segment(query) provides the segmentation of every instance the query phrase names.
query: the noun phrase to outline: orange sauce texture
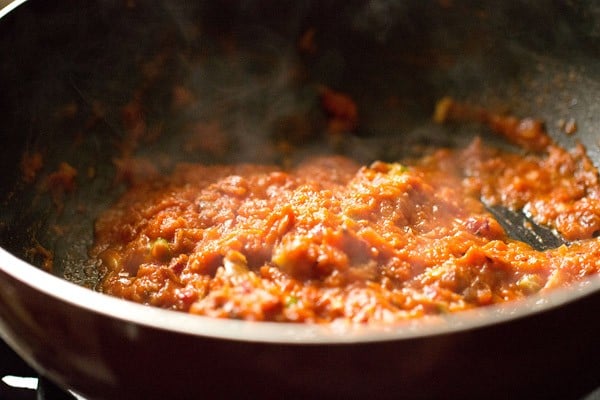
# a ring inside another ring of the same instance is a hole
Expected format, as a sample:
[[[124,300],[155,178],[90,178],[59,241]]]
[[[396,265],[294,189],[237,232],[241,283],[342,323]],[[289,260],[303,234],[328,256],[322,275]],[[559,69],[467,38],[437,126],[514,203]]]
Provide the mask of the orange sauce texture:
[[[341,155],[309,159],[289,169],[265,165],[215,165],[179,164],[169,176],[134,184],[120,200],[97,220],[92,258],[97,259],[105,275],[100,288],[105,293],[144,304],[206,316],[265,321],[320,323],[343,319],[355,322],[390,322],[432,314],[447,313],[519,299],[532,294],[562,286],[600,271],[600,186],[597,173],[581,146],[568,151],[547,141],[538,141],[534,151],[523,155],[490,148],[477,138],[464,149],[438,149],[419,159],[388,163],[378,161],[364,167]],[[483,208],[482,201],[528,212],[538,224],[550,226],[568,240],[570,244],[542,252],[508,237],[501,225]],[[484,116],[490,123],[505,126],[506,120]],[[510,120],[521,140],[523,127]]]

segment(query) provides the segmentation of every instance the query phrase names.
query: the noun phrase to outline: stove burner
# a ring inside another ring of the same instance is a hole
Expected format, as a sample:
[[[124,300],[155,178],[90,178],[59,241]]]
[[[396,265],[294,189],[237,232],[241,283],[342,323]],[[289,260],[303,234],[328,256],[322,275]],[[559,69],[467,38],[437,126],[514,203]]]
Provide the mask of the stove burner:
[[[39,376],[37,372],[27,365],[10,347],[0,340],[0,399],[13,400],[83,400],[82,398],[61,389],[47,379]]]

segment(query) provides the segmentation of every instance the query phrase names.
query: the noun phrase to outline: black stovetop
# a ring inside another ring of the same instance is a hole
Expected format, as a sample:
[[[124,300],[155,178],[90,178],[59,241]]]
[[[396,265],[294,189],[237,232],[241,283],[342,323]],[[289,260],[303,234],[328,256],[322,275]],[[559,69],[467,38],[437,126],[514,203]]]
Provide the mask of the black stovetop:
[[[68,392],[62,390],[48,380],[43,378],[39,378],[37,372],[24,362],[11,348],[0,339],[0,400],[76,400],[77,398]]]

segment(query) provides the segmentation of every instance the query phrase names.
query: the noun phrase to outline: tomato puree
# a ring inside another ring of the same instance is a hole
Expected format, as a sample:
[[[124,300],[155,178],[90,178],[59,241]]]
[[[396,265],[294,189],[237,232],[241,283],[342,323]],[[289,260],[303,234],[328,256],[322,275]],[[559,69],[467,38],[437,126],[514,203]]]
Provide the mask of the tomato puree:
[[[438,149],[419,159],[390,163],[378,161],[366,166],[340,156],[315,157],[289,169],[266,165],[212,165],[180,164],[167,176],[133,185],[116,204],[97,219],[95,243],[91,252],[105,274],[99,290],[111,295],[149,305],[201,315],[249,320],[320,323],[341,319],[357,322],[390,322],[432,314],[448,313],[522,298],[538,292],[562,286],[600,271],[600,188],[598,174],[580,146],[570,151],[550,144],[542,151],[523,155],[490,148],[477,139],[464,149]],[[525,243],[511,239],[499,223],[483,208],[482,201],[524,211],[540,224],[551,227],[569,243],[548,251],[537,251]]]

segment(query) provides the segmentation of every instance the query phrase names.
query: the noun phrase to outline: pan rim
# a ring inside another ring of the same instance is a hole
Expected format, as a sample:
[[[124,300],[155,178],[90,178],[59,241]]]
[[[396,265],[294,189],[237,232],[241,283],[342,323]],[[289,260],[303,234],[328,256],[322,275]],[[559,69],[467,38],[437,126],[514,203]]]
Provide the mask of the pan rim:
[[[600,291],[600,276],[595,274],[570,286],[531,296],[525,299],[470,310],[436,316],[430,316],[387,324],[363,324],[341,321],[325,324],[262,322],[222,319],[194,315],[135,303],[107,295],[78,285],[44,271],[16,257],[0,247],[0,271],[41,294],[83,310],[142,327],[201,337],[225,340],[279,344],[316,345],[355,344],[416,339],[461,332],[486,327],[527,317],[550,310]]]
[[[0,1],[0,18],[4,17],[4,16],[12,11],[20,5],[26,2],[27,0],[2,1]]]

